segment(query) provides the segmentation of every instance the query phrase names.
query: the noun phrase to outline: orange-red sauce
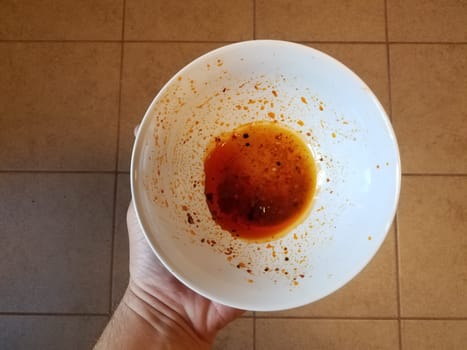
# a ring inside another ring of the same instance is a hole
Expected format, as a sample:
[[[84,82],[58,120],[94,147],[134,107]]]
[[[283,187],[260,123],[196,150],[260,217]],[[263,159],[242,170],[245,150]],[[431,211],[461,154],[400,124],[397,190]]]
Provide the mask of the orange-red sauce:
[[[316,185],[316,171],[313,157],[307,145],[297,133],[275,122],[254,122],[239,127],[231,132],[216,137],[208,149],[204,165],[205,175],[205,193],[208,206],[215,222],[236,237],[243,239],[257,241],[265,241],[279,238],[301,222],[309,212]]]

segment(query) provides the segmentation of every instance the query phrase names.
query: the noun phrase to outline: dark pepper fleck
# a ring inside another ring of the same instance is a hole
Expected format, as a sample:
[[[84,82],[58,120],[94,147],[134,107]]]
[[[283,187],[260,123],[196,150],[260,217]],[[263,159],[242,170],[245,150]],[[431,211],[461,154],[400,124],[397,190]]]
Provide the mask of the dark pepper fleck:
[[[191,214],[189,213],[187,213],[187,220],[189,224],[194,224],[194,220]]]

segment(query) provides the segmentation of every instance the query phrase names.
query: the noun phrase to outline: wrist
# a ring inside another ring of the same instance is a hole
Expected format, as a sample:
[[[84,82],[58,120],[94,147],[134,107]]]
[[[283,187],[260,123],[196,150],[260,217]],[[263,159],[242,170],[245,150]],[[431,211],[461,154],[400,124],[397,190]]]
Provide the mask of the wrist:
[[[156,339],[163,339],[167,340],[166,348],[175,349],[209,349],[211,345],[210,342],[202,338],[181,315],[153,295],[148,293],[130,280],[129,285],[122,300],[121,304],[129,310],[129,312],[134,313],[150,330]]]

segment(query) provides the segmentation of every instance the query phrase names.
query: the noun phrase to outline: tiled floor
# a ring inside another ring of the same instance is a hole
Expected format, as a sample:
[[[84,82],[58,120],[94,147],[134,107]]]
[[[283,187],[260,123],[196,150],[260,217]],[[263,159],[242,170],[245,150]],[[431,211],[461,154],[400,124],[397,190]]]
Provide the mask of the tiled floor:
[[[129,160],[133,127],[139,121],[152,98],[172,74],[198,55],[230,42],[251,39],[272,38],[303,42],[333,55],[356,71],[373,89],[392,118],[399,141],[403,165],[403,186],[397,219],[383,247],[367,268],[344,288],[316,304],[285,312],[248,314],[221,331],[216,341],[215,349],[415,349],[467,349],[467,2],[462,0],[330,0],[190,0],[170,1],[158,0],[0,1],[0,250],[0,349],[90,349],[122,294],[127,280],[128,247],[124,217],[129,198]]]

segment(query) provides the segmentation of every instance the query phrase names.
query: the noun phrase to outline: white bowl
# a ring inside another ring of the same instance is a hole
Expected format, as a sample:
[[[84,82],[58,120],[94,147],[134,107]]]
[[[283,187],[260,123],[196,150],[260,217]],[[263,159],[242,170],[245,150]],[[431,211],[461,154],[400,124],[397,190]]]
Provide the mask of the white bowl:
[[[367,85],[345,66],[329,56],[312,48],[288,42],[263,40],[243,42],[226,46],[208,53],[192,62],[175,75],[153,100],[140,126],[133,151],[131,167],[131,188],[139,220],[149,243],[166,268],[187,286],[209,299],[241,309],[264,311],[293,308],[318,300],[343,286],[364,268],[380,247],[389,229],[396,211],[400,188],[400,161],[396,139],[385,111]],[[270,120],[269,112],[273,112],[277,120],[300,133],[312,150],[318,167],[317,188],[312,210],[306,220],[280,240],[269,243],[253,243],[233,238],[231,234],[221,229],[212,219],[205,199],[203,183],[204,175],[203,164],[207,145],[218,134],[255,120]]]

